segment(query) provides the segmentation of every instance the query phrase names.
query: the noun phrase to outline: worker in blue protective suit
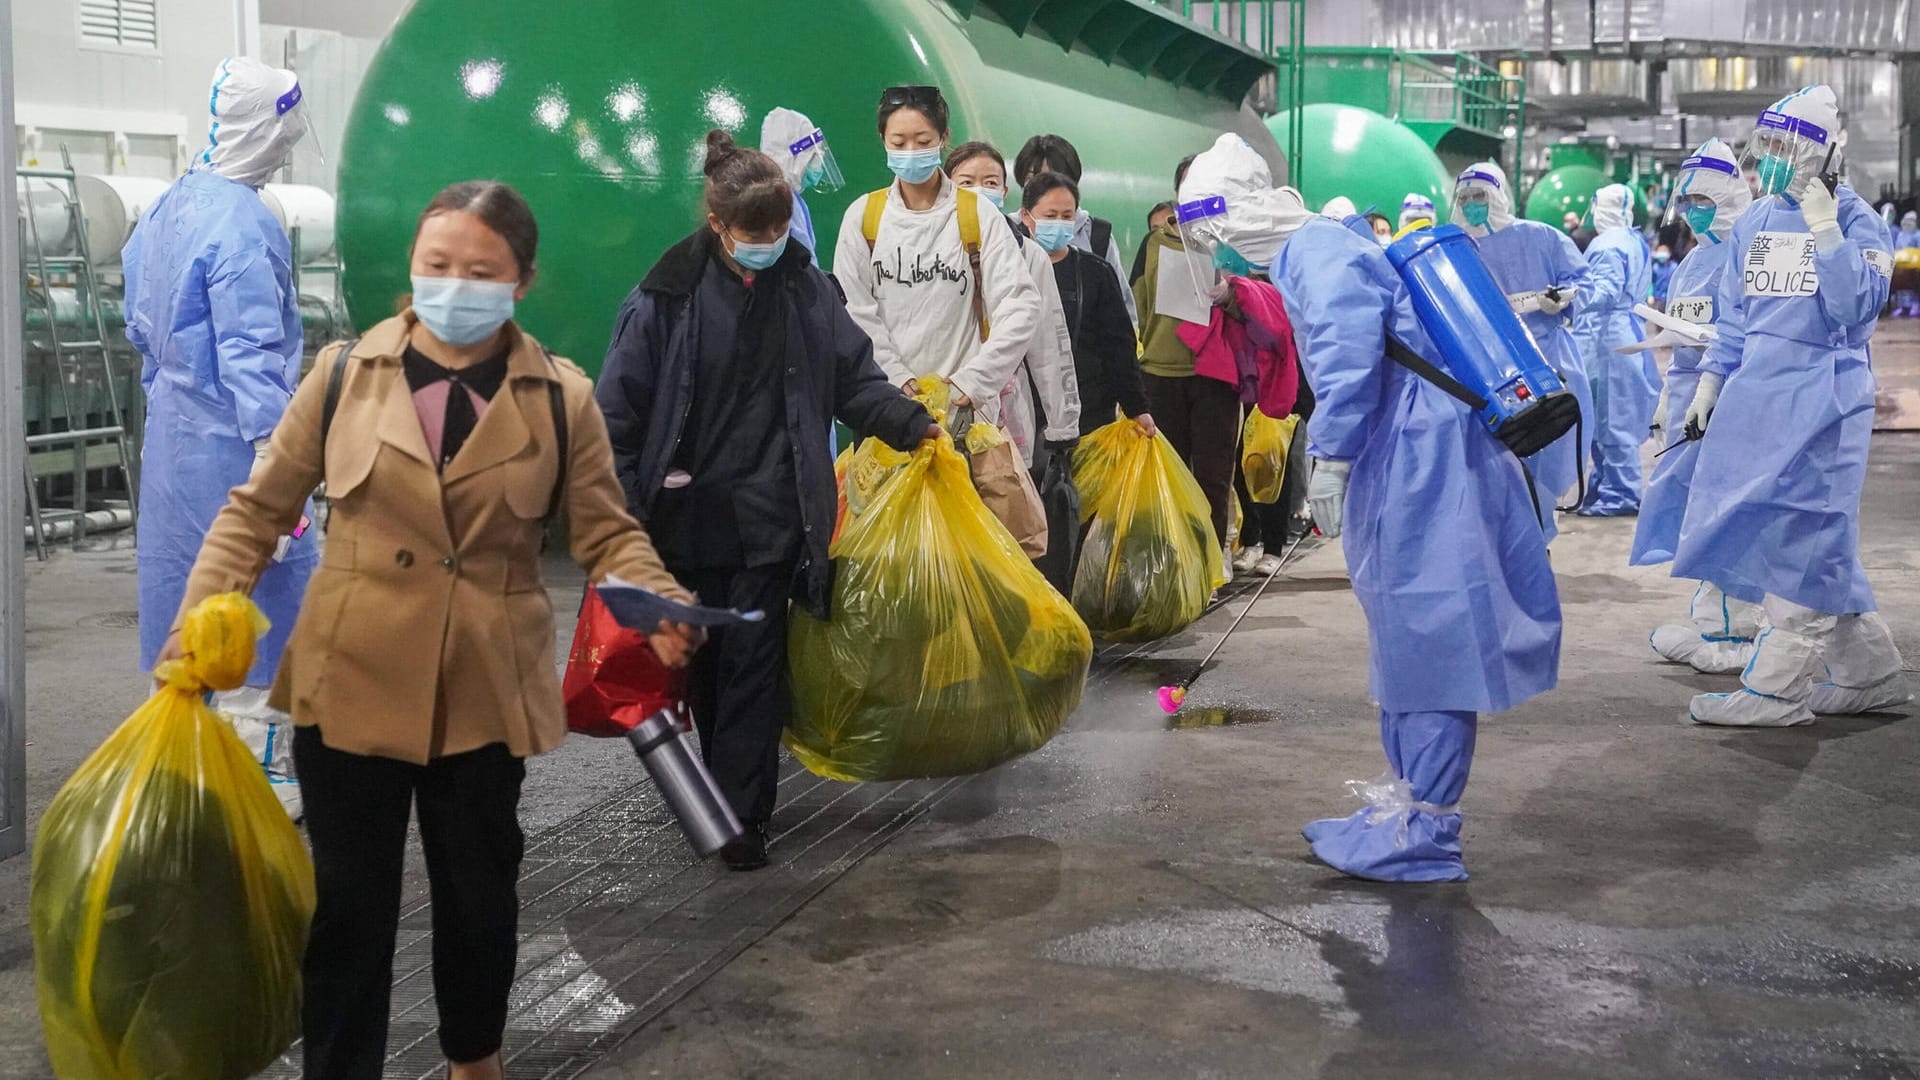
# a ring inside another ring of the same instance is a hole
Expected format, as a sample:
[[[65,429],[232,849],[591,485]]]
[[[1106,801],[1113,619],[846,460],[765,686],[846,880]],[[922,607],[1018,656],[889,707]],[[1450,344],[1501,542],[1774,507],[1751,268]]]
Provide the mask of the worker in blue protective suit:
[[[803,244],[812,257],[813,265],[818,266],[816,239],[811,212],[803,196],[808,191],[826,193],[839,190],[844,184],[844,177],[822,131],[803,113],[777,106],[762,121],[761,150],[779,164],[792,191],[793,207],[789,234],[791,241]]]
[[[287,163],[308,126],[295,74],[243,58],[231,58],[217,68],[210,97],[211,127],[208,145],[191,168],[149,207],[123,250],[126,334],[143,359],[141,377],[147,403],[140,475],[140,515],[136,543],[142,664],[150,669],[176,622],[188,576],[215,516],[268,452],[269,438],[286,409],[299,374],[303,342],[288,237],[260,199],[258,188]],[[317,557],[314,533],[284,538],[251,596],[270,622],[244,687],[213,701],[260,757],[276,792],[294,817],[299,817],[298,788],[292,777],[288,718],[266,706],[266,696]]]
[[[1404,197],[1398,218],[1398,229],[1403,230],[1418,221],[1437,222],[1438,218],[1432,198],[1416,192],[1410,192]]]
[[[1527,459],[1549,544],[1557,534],[1556,508],[1560,499],[1576,489],[1583,472],[1592,431],[1593,408],[1585,361],[1568,327],[1567,315],[1589,283],[1589,265],[1567,234],[1547,224],[1515,218],[1507,177],[1495,162],[1480,162],[1470,166],[1456,178],[1452,219],[1472,236],[1487,268],[1513,304],[1541,352],[1579,402],[1582,421],[1557,442]]]
[[[1647,438],[1662,380],[1651,351],[1622,356],[1615,348],[1643,340],[1641,321],[1632,309],[1647,300],[1651,284],[1651,259],[1646,239],[1632,224],[1632,192],[1625,184],[1605,186],[1593,196],[1590,211],[1596,235],[1585,251],[1590,284],[1575,316],[1574,331],[1585,359],[1592,397],[1591,473],[1578,513],[1585,515],[1610,516],[1636,513],[1640,504],[1642,473],[1638,448]]]
[[[1874,415],[1874,384],[1867,347],[1889,287],[1893,257],[1885,224],[1850,186],[1825,182],[1843,141],[1836,98],[1827,86],[1813,86],[1788,96],[1761,114],[1748,153],[1764,194],[1735,222],[1729,242],[1734,267],[1723,276],[1717,298],[1718,322],[1684,420],[1690,433],[1704,434],[1675,554],[1673,575],[1764,593],[1765,622],[1737,692],[1696,696],[1689,711],[1695,723],[1729,726],[1783,726],[1810,722],[1815,715],[1893,709],[1910,700],[1899,653],[1879,613],[1858,553],[1858,514]]]
[[[1909,211],[1900,217],[1898,230],[1894,233],[1893,244],[1894,249],[1920,248],[1920,214]],[[1920,317],[1920,294],[1911,289],[1900,289],[1895,292],[1892,313],[1895,317],[1904,318]],[[1883,221],[1887,214],[1883,209]]]
[[[1388,332],[1417,351],[1431,352],[1398,274],[1361,217],[1338,223],[1301,209],[1285,214],[1280,192],[1235,181],[1258,168],[1258,155],[1242,144],[1222,142],[1212,152],[1243,157],[1224,169],[1195,164],[1181,199],[1223,196],[1226,212],[1194,222],[1195,238],[1217,254],[1262,264],[1274,238],[1282,241],[1269,273],[1283,296],[1316,406],[1309,424],[1309,453],[1318,460],[1308,490],[1315,521],[1326,536],[1343,536],[1349,571],[1370,631],[1370,693],[1377,702],[1389,771],[1376,782],[1349,785],[1370,804],[1349,818],[1313,822],[1303,831],[1317,857],[1347,874],[1387,882],[1464,880],[1459,807],[1472,759],[1478,712],[1505,710],[1554,686],[1557,676],[1561,622],[1556,588],[1522,468],[1465,405],[1385,356]],[[1195,175],[1218,178],[1216,190],[1198,190]]]
[[[1670,346],[1672,358],[1656,411],[1654,427],[1663,445],[1646,486],[1630,558],[1632,565],[1654,565],[1672,560],[1690,495],[1700,443],[1685,436],[1684,414],[1698,386],[1705,341],[1712,340],[1719,290],[1727,274],[1739,275],[1729,238],[1735,222],[1752,202],[1733,150],[1719,138],[1709,138],[1680,166],[1670,218],[1686,222],[1697,243],[1673,273],[1666,314],[1695,328],[1691,334],[1671,329],[1652,336],[1642,346]],[[1739,672],[1750,659],[1761,616],[1761,594],[1753,588],[1702,581],[1692,595],[1688,623],[1661,625],[1649,635],[1653,650],[1666,659],[1688,664],[1705,673]]]

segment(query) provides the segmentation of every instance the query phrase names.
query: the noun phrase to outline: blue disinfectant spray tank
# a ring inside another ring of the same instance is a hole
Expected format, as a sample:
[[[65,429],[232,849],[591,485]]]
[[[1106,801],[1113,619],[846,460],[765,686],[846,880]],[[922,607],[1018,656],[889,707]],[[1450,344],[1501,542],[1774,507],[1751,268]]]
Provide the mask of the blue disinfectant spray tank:
[[[1459,227],[1451,224],[1411,232],[1389,245],[1386,254],[1404,282],[1415,313],[1437,356],[1419,357],[1397,347],[1394,357],[1473,408],[1492,434],[1523,458],[1549,445],[1574,426],[1579,418],[1578,402],[1546,360],[1484,264],[1471,238]]]

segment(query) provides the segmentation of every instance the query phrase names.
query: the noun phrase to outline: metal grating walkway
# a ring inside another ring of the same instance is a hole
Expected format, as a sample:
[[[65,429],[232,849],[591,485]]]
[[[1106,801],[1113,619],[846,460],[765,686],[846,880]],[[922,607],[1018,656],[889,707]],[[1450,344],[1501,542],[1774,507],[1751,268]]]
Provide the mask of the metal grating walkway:
[[[768,932],[963,782],[965,778],[892,784],[843,784],[817,779],[789,761],[781,781],[781,804],[773,823],[771,867],[748,875],[729,872],[716,861],[697,862],[650,782],[642,780],[587,811],[530,838],[522,871],[519,968],[510,1003],[504,1055],[513,1077],[575,1077]],[[431,936],[428,903],[424,893],[404,906],[397,948],[386,1076],[391,1080],[427,1080],[443,1075],[430,973]],[[297,1045],[265,1078],[299,1077]]]
[[[650,780],[642,779],[576,816],[529,837],[519,887],[521,904],[518,972],[510,1001],[504,1053],[509,1076],[518,1078],[578,1076],[972,778],[850,785],[819,779],[786,758],[772,833],[772,865],[743,875],[694,858]],[[430,910],[424,886],[403,905],[396,955],[386,1080],[436,1080],[444,1074],[432,989]],[[1192,666],[1193,660],[1158,662],[1150,644],[1098,648],[1089,685]],[[300,1075],[298,1044],[262,1077],[296,1080]],[[1251,594],[1259,582],[1242,580],[1225,587],[1208,614]]]

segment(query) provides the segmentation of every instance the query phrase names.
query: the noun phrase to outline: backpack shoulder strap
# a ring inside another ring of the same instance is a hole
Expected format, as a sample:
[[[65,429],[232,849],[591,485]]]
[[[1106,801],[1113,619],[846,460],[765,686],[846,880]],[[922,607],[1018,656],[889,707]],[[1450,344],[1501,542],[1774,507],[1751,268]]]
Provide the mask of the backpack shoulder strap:
[[[551,352],[542,346],[550,366],[555,371],[556,379],[548,384],[550,405],[558,455],[556,481],[545,517],[550,522],[559,511],[569,480],[570,447],[569,430],[563,384],[557,378],[560,372]]]
[[[990,322],[986,309],[983,290],[982,257],[982,236],[978,196],[972,189],[956,188],[956,214],[961,242],[968,258],[973,285],[972,296],[973,313],[979,328],[979,337],[982,342],[989,340]]]
[[[876,245],[882,217],[884,213],[889,189],[884,188],[870,193],[866,196],[863,210],[862,233],[870,253]]]
[[[1105,262],[1112,244],[1113,228],[1112,222],[1099,216],[1093,216],[1091,220],[1091,239],[1092,253]]]
[[[360,339],[356,337],[345,342],[336,353],[331,365],[325,390],[321,428],[321,447],[323,455],[331,425],[336,414],[351,353]]]
[[[1448,374],[1390,334],[1386,338],[1388,356],[1393,360],[1477,412],[1487,407],[1487,400],[1474,393]]]

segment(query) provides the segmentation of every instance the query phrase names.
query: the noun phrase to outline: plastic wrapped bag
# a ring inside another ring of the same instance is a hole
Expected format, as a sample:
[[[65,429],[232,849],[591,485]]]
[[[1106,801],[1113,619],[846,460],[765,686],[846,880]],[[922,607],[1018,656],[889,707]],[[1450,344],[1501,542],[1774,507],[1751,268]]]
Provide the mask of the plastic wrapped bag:
[[[650,717],[664,710],[685,716],[685,671],[666,668],[660,661],[644,633],[623,627],[616,621],[596,588],[589,585],[584,595],[562,683],[562,694],[569,731],[593,737],[623,737]]]
[[[797,759],[817,775],[842,780],[887,780],[964,774],[984,770],[1045,744],[1079,703],[1093,650],[1089,632],[1064,598],[1054,591],[981,501],[949,437],[921,448],[879,485],[870,502],[847,516],[833,550],[837,567],[832,620],[823,622],[795,610],[789,648],[795,709],[784,742]]]
[[[237,593],[211,598],[189,612],[182,631],[187,660],[164,663],[155,674],[165,683],[62,785],[41,821],[33,855],[30,900],[40,1017],[53,1068],[63,1080],[225,1079],[252,1076],[270,1064],[300,1034],[300,964],[315,900],[312,861],[256,761],[232,730],[204,704],[205,690],[237,688],[253,664],[254,640],[266,623],[252,603]]]
[[[1089,521],[1073,589],[1073,605],[1094,633],[1110,641],[1152,641],[1180,630],[1202,614],[1214,590],[1227,581],[1221,544],[1213,529],[1209,504],[1199,485],[1163,435],[1148,437],[1129,419],[1100,428],[1082,440],[1075,454],[1074,477],[1081,494],[1083,519]]]
[[[1249,409],[1243,432],[1241,466],[1248,494],[1255,503],[1270,505],[1278,501],[1285,479],[1289,445],[1299,417],[1292,415],[1277,420],[1269,417],[1256,407]]]

